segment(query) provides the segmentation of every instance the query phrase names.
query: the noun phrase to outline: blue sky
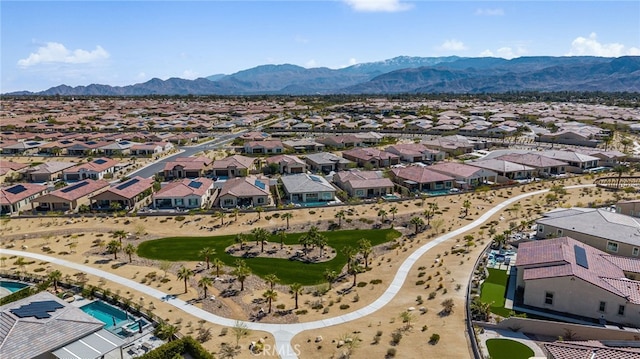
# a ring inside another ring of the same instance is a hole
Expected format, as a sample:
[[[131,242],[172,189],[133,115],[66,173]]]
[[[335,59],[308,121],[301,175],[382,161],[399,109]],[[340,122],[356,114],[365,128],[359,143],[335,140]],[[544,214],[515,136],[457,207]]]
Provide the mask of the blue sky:
[[[22,90],[39,91],[62,84],[73,86],[96,83],[120,86],[143,82],[155,77],[163,79],[178,77],[192,79],[220,73],[228,74],[263,64],[289,63],[307,67],[339,68],[358,63],[384,60],[398,56],[493,56],[497,57],[587,55],[614,57],[626,55],[640,55],[640,1],[409,1],[393,0],[259,1],[15,1],[1,0],[0,4],[1,36],[1,74],[0,93]]]

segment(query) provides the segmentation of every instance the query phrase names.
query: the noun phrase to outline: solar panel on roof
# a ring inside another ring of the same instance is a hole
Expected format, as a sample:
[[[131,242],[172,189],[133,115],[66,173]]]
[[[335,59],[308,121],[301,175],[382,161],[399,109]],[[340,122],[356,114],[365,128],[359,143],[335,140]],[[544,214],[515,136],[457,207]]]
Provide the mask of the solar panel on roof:
[[[82,187],[86,186],[88,183],[87,181],[83,181],[72,186],[64,187],[61,191],[61,192],[66,193],[70,192]]]
[[[190,187],[198,189],[199,188],[202,186],[202,182],[195,181],[191,181],[188,185]]]
[[[576,260],[576,264],[586,269],[588,269],[589,268],[588,263],[586,252],[584,248],[577,245],[574,245],[574,252]]]
[[[94,141],[90,141],[85,143],[88,145],[94,145],[98,143]]]
[[[309,176],[312,181],[317,182],[322,182],[322,181],[319,177],[312,175]]]
[[[18,308],[12,309],[9,311],[20,318],[34,317],[38,319],[45,319],[51,317],[50,312],[54,312],[58,309],[65,308],[62,304],[52,300],[33,302],[22,306]]]
[[[97,159],[92,162],[98,164],[103,164],[107,162],[106,160],[102,159]]]
[[[117,186],[116,189],[118,190],[122,190],[127,188],[130,186],[139,182],[139,179],[135,178],[133,179],[131,179],[131,180]]]
[[[73,142],[74,141],[64,140],[59,142],[62,144],[69,144]]]
[[[6,190],[6,191],[15,195],[20,193],[26,190],[26,188],[22,185],[16,185],[7,189]]]
[[[27,142],[26,144],[30,146],[35,146],[39,144],[38,142]]]

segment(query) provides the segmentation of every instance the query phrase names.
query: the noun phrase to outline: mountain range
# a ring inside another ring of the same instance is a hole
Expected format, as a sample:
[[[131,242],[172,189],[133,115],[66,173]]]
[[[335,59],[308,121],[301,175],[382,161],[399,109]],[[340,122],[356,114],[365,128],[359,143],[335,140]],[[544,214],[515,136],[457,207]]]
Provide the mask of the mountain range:
[[[274,65],[262,65],[228,75],[219,74],[193,80],[174,78],[163,80],[155,78],[146,82],[125,86],[114,86],[94,84],[74,87],[60,85],[41,92],[22,91],[4,94],[11,95],[131,96],[158,95],[268,95],[354,94],[487,93],[500,93],[512,91],[531,91],[550,92],[563,91],[640,92],[640,56],[629,56],[613,58],[582,56],[568,57],[521,57],[508,60],[500,58],[484,57],[479,58],[449,57],[415,57],[401,56],[389,60],[358,64],[339,69],[319,68],[306,68],[290,64]]]

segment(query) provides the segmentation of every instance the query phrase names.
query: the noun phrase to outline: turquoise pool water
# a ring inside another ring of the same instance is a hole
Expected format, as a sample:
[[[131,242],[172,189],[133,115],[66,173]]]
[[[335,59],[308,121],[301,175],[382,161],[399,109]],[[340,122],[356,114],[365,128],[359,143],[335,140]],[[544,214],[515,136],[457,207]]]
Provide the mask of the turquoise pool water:
[[[29,286],[28,284],[18,282],[8,281],[0,281],[0,288],[6,289],[7,290],[12,293],[22,289]]]
[[[447,189],[445,190],[437,190],[425,192],[428,194],[426,195],[433,196],[446,195],[451,193],[451,191]]]
[[[119,309],[100,301],[96,301],[79,308],[84,312],[105,323],[105,329],[109,330],[113,330],[122,326],[130,321],[127,313]]]

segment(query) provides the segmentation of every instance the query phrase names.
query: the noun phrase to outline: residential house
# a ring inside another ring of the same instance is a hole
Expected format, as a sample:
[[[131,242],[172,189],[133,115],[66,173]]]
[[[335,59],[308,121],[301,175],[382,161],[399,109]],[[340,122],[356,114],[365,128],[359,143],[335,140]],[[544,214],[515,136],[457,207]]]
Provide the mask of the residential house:
[[[322,144],[331,148],[338,149],[342,149],[356,147],[360,147],[364,145],[364,140],[353,135],[334,135],[336,136],[320,137],[316,141]]]
[[[384,135],[381,134],[377,132],[361,132],[359,133],[355,133],[354,136],[362,141],[363,144],[368,145],[376,145],[380,143],[384,138]],[[381,127],[381,125],[377,125],[377,122],[375,128]],[[362,126],[361,128],[367,128],[363,126]]]
[[[129,155],[132,147],[139,144],[131,141],[122,140],[120,141],[116,141],[112,142],[98,148],[98,151],[108,156]]]
[[[429,148],[423,144],[415,143],[413,144],[398,144],[387,147],[385,151],[399,156],[402,161],[412,163],[417,162],[428,163],[440,161],[444,160],[446,153],[443,151]]]
[[[40,146],[40,153],[46,154],[54,156],[64,155],[68,154],[67,149],[72,146],[77,142],[70,139],[64,139],[60,140],[46,143]]]
[[[616,150],[610,150],[606,151],[601,149],[596,148],[592,149],[582,148],[578,148],[573,151],[578,153],[595,157],[599,158],[598,166],[609,167],[613,167],[617,166],[621,162],[626,160],[628,156],[624,153]]]
[[[191,179],[187,178],[180,180],[168,183],[153,195],[153,207],[159,209],[184,209],[207,208],[211,202],[215,199],[215,195],[214,182],[210,179],[203,177]]]
[[[285,148],[292,150],[296,152],[318,152],[324,150],[325,145],[310,139],[301,139],[297,140],[288,140],[282,141]]]
[[[613,256],[570,237],[565,236],[558,238],[520,243],[515,264],[517,273],[517,290],[522,292],[523,304],[530,307],[539,308],[548,313],[563,315],[571,315],[598,320],[604,324],[613,323],[637,326],[640,321],[640,281],[631,278],[640,278],[640,259]]]
[[[5,176],[10,175],[10,176],[30,166],[27,164],[20,163],[9,161],[4,160],[0,160],[0,178],[4,177]]]
[[[106,189],[110,184],[103,180],[84,179],[86,180],[66,186],[36,198],[32,201],[40,205],[35,209],[45,211],[51,210],[60,211],[76,211],[80,205],[89,205],[89,198]]]
[[[240,177],[227,180],[221,188],[217,201],[218,206],[225,208],[234,208],[239,207],[243,208],[268,206],[272,203],[269,188],[269,179],[252,176]]]
[[[292,155],[276,155],[278,156],[273,156],[266,159],[266,163],[269,167],[273,166],[277,166],[277,172],[281,174],[291,174],[302,173],[306,171],[306,162],[302,160],[296,156]]]
[[[265,140],[261,141],[249,141],[244,144],[244,152],[248,154],[279,154],[284,152],[284,147],[283,143],[279,140]]]
[[[329,173],[333,171],[339,171],[344,170],[350,166],[355,164],[353,162],[344,158],[328,152],[321,152],[319,153],[306,155],[305,160],[309,166],[312,171],[320,172]]]
[[[599,167],[599,163],[600,159],[597,157],[568,150],[546,150],[541,153],[543,156],[568,163],[566,167],[566,172],[582,173],[589,169]]]
[[[170,151],[175,148],[173,144],[169,142],[148,142],[146,143],[138,144],[131,146],[130,150],[132,155],[141,156],[152,156],[158,154],[164,153]]]
[[[574,127],[562,128],[556,132],[542,133],[536,137],[536,141],[557,144],[564,144],[591,147],[597,147],[597,145],[601,143],[602,129],[594,126],[585,126],[583,127]]]
[[[212,164],[212,160],[203,156],[198,156],[196,157],[179,157],[165,164],[163,171],[164,178],[168,180],[175,179],[204,177]]]
[[[286,198],[293,203],[308,203],[329,202],[334,201],[336,190],[325,178],[316,175],[302,174],[297,174],[295,175],[285,176],[281,178]]]
[[[54,181],[62,178],[64,170],[68,169],[77,165],[77,163],[68,162],[52,161],[48,161],[38,165],[24,169],[22,172],[27,180],[31,182],[43,182]]]
[[[543,344],[548,359],[573,359],[578,358],[601,359],[615,358],[634,359],[640,359],[640,350],[636,345],[636,341],[628,341],[628,342],[617,340],[613,341],[609,340],[590,340],[586,341],[576,340],[567,340],[561,337],[559,341],[549,342]]]
[[[269,133],[252,131],[253,132],[246,132],[242,134],[239,138],[242,140],[247,141],[262,141],[267,139],[271,136],[268,134]]]
[[[359,148],[343,151],[342,156],[346,159],[356,162],[360,166],[372,166],[376,168],[384,167],[388,167],[392,165],[400,163],[400,157],[395,154],[377,149],[377,148],[368,147],[366,148]]]
[[[474,152],[474,150],[486,148],[486,143],[471,140],[466,137],[459,135],[453,135],[449,136],[444,136],[422,141],[422,142],[426,147],[442,151],[450,155],[455,156],[462,154]]]
[[[388,194],[393,194],[394,184],[390,179],[385,177],[381,171],[364,171],[352,170],[350,171],[341,171],[333,175],[333,181],[336,185],[347,193],[350,197],[361,198],[383,197]]]
[[[495,171],[477,167],[462,163],[454,162],[441,162],[429,166],[428,169],[453,177],[455,179],[454,186],[465,190],[473,189],[481,185],[489,183],[496,183],[498,175]]]
[[[214,177],[233,178],[239,176],[247,176],[250,171],[254,169],[255,158],[239,155],[233,155],[222,159],[214,161],[212,167],[212,173]]]
[[[640,217],[640,200],[626,200],[618,201],[615,206],[616,212],[621,214],[630,216],[635,217]]]
[[[499,159],[482,159],[477,161],[468,162],[469,165],[489,170],[498,173],[498,183],[508,182],[512,180],[524,180],[533,178],[534,168],[517,163]]]
[[[640,219],[622,214],[609,211],[607,209],[585,208],[574,207],[569,209],[558,209],[546,213],[536,221],[537,227],[536,237],[540,239],[557,237],[568,236],[604,252],[626,257],[640,257]]]
[[[33,199],[48,192],[47,186],[27,183],[21,183],[10,186],[0,188],[0,214],[14,214],[24,210],[26,206],[30,204]]]
[[[46,142],[38,141],[19,141],[14,143],[10,143],[1,147],[3,154],[24,155],[33,155],[40,152],[40,147],[47,143]]]
[[[28,297],[0,306],[0,318],[2,318],[3,329],[0,333],[0,358],[113,358],[120,357],[122,347],[125,343],[124,339],[105,329],[105,323],[86,313],[76,306],[70,304],[47,291],[43,291]]]
[[[117,161],[104,157],[95,159],[90,162],[85,163],[74,166],[67,169],[63,170],[63,177],[65,181],[75,181],[89,178],[92,179],[102,179],[106,177],[109,177],[108,174],[113,175],[114,172],[119,163]]]
[[[144,178],[137,176],[122,182],[114,185],[102,192],[90,198],[91,208],[96,209],[112,209],[118,207],[121,209],[130,210],[136,208],[144,199],[149,197],[153,192],[153,186],[154,180],[150,178]]]
[[[67,154],[70,156],[86,156],[96,154],[98,151],[98,149],[108,144],[108,142],[104,141],[99,141],[92,140],[84,142],[76,142],[72,145],[67,148]]]
[[[534,169],[533,176],[538,177],[547,177],[551,175],[565,174],[565,169],[569,163],[552,158],[551,158],[535,153],[520,153],[518,154],[508,154],[497,157],[495,159],[503,160],[524,165]]]
[[[416,166],[410,166],[406,167],[392,168],[391,172],[394,182],[406,188],[410,191],[417,191],[421,192],[426,191],[434,191],[449,190],[454,187],[455,178],[429,169],[428,167]]]

